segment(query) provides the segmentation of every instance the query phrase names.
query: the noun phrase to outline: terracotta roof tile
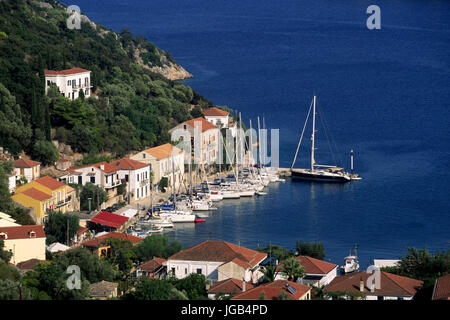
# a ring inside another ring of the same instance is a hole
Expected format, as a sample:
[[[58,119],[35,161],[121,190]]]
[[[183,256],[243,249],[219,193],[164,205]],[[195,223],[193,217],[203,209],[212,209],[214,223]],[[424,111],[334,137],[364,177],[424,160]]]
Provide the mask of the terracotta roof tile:
[[[184,152],[182,150],[174,146],[173,146],[169,143],[163,145],[151,148],[145,150],[143,151],[147,153],[158,159],[162,159],[170,157],[172,152],[172,147],[173,149],[174,155]]]
[[[66,186],[65,184],[49,176],[45,176],[34,181],[52,190],[55,190],[60,188]]]
[[[44,72],[45,75],[69,75],[87,72],[89,72],[91,71],[86,69],[80,68],[70,68],[72,69],[68,69],[59,71],[53,70],[49,70],[45,69]]]
[[[168,258],[171,260],[183,260],[206,261],[228,262],[232,261],[236,258],[253,266],[258,264],[267,257],[267,254],[239,246],[223,241],[218,241],[208,240],[194,246],[180,251]]]
[[[28,260],[21,262],[17,264],[17,268],[23,270],[33,270],[36,266],[37,264],[45,262],[45,260],[41,260],[33,258],[33,259]]]
[[[45,193],[41,191],[34,188],[30,188],[20,192],[20,193],[24,194],[31,198],[36,200],[41,201],[47,200],[52,198],[52,196]]]
[[[231,278],[221,281],[217,282],[208,290],[208,294],[216,294],[220,293],[231,294],[237,294],[243,292],[243,281],[241,280]],[[246,291],[251,289],[254,288],[254,285],[246,281],[245,285],[245,289]]]
[[[373,294],[376,295],[403,296],[411,297],[415,295],[417,291],[423,284],[423,282],[418,280],[392,274],[385,272],[380,272],[380,289],[375,288]],[[371,294],[370,289],[366,287],[367,279],[371,274],[364,271],[337,277],[326,286],[323,291],[326,292],[360,292],[360,281],[364,281],[364,287],[363,292],[367,294]]]
[[[436,281],[432,299],[435,300],[450,300],[450,273],[449,275],[443,276],[437,279]]]
[[[2,233],[6,233],[7,239],[5,240],[22,239],[26,239],[30,238],[30,232],[35,232],[35,238],[44,238],[46,237],[44,229],[44,225],[25,225],[23,226],[0,227],[0,234]]]
[[[308,274],[326,274],[333,270],[333,269],[337,267],[337,265],[332,263],[306,256],[298,256],[296,258],[304,268],[305,273]],[[281,264],[277,266],[276,271],[279,272],[281,271],[281,267],[284,263],[279,263]]]
[[[277,300],[280,293],[283,292],[287,295],[289,299],[298,300],[307,293],[310,289],[310,287],[305,285],[285,280],[276,280],[276,281],[258,286],[254,288],[247,291],[240,293],[230,299],[235,300],[256,300],[260,299],[262,293],[264,292],[265,300]],[[291,293],[287,288],[287,284],[295,290],[295,294]]]
[[[203,132],[207,131],[211,129],[215,129],[219,128],[202,117],[200,117],[198,118],[192,119],[185,122],[187,124],[193,128],[194,128],[196,124],[197,126],[199,122],[201,126],[201,131]]]
[[[14,167],[17,168],[31,168],[41,164],[40,162],[30,160],[21,158],[22,159],[15,160],[14,163]]]
[[[155,271],[161,267],[166,260],[161,258],[156,258],[152,259],[143,263],[137,267],[137,269],[151,272]]]
[[[211,107],[204,110],[202,111],[203,115],[208,116],[228,116],[229,114],[228,112],[215,107]]]

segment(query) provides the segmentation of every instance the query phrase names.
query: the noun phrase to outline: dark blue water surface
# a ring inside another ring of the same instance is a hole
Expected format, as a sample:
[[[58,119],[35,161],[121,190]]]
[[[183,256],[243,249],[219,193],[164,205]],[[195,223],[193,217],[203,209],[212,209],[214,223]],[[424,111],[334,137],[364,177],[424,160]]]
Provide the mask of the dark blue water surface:
[[[255,126],[257,116],[264,116],[267,128],[280,128],[280,167],[290,166],[312,96],[317,94],[319,111],[316,160],[323,163],[332,162],[324,132],[329,132],[339,165],[349,166],[348,150],[355,149],[355,167],[364,180],[343,185],[304,183],[290,181],[270,186],[268,195],[263,198],[223,201],[203,224],[179,226],[166,234],[188,246],[210,238],[225,240],[252,248],[274,243],[294,249],[297,240],[324,242],[328,259],[339,264],[357,242],[362,265],[366,265],[370,258],[398,258],[410,246],[435,250],[449,249],[450,231],[449,203],[450,159],[449,155],[450,83],[450,2],[422,0],[380,0],[376,1],[328,0],[236,0],[218,1],[196,0],[116,1],[107,0],[87,1],[73,0],[70,4],[77,4],[92,20],[117,31],[127,27],[136,35],[142,35],[167,51],[195,77],[185,82],[217,105],[225,105],[242,112],[244,121],[251,119]],[[366,8],[375,3],[381,8],[381,30],[367,30],[366,25]],[[308,166],[308,138],[298,160],[298,166]],[[328,131],[321,129],[322,121]]]

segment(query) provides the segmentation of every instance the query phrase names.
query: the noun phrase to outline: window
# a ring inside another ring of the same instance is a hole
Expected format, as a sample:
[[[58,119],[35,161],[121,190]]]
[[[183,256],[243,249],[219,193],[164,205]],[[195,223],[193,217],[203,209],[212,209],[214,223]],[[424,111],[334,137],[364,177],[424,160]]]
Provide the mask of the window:
[[[29,238],[36,238],[36,233],[34,231],[30,231],[29,234]]]
[[[172,274],[175,274],[175,269],[173,266],[171,269]]]
[[[71,80],[68,80],[67,83],[68,86],[71,86]]]
[[[137,178],[138,183],[139,181],[139,174],[137,174],[137,177],[136,175]]]
[[[7,234],[5,233],[0,233],[0,239],[6,240],[7,238]]]
[[[202,269],[201,268],[197,268],[196,270],[197,274],[201,274],[200,275],[202,274]]]
[[[378,296],[377,300],[384,300],[384,297],[382,296]]]
[[[143,159],[147,158],[146,157],[146,155],[147,154],[143,153]]]
[[[185,268],[185,274],[187,274],[187,270],[189,269]]]
[[[86,96],[89,95],[89,89],[85,89],[85,94]]]
[[[95,176],[91,177],[90,178],[90,182],[94,183],[95,185]]]
[[[50,86],[51,85],[51,81],[47,80],[47,85]]]
[[[109,176],[104,177],[106,178],[106,183],[108,183],[108,180]]]

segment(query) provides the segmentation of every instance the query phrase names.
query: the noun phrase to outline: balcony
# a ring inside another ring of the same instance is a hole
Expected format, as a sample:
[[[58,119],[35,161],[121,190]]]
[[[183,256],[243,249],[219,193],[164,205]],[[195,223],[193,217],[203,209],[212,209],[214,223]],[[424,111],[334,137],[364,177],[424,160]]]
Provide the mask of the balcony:
[[[122,181],[121,180],[117,180],[115,181],[111,182],[113,183],[108,183],[105,185],[105,189],[110,189],[118,186],[122,184]]]
[[[91,86],[89,83],[87,84],[76,85],[76,84],[71,86],[73,90],[75,89],[90,88],[91,88]]]
[[[56,209],[57,208],[59,208],[64,206],[71,201],[71,196],[69,196],[64,200],[60,201],[52,206]]]
[[[145,186],[149,184],[149,179],[145,179],[139,182],[140,187],[141,187]]]

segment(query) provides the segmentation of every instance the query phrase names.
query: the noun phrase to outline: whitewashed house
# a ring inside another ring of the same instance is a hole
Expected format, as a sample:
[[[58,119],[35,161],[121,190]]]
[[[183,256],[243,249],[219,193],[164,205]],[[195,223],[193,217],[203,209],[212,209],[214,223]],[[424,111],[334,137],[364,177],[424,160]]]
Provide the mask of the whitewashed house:
[[[63,71],[48,70],[44,70],[45,76],[45,91],[47,94],[48,90],[52,83],[55,83],[62,95],[70,99],[76,99],[80,96],[80,92],[83,91],[85,97],[91,96],[91,88],[92,88],[90,76],[91,76],[91,71],[85,69],[79,68],[70,68],[72,69],[61,70]]]
[[[307,256],[297,256],[296,258],[304,268],[305,275],[301,280],[299,278],[297,282],[314,286],[318,287],[322,287],[328,285],[337,275],[338,265],[321,260],[317,259]],[[287,280],[287,277],[282,274],[282,263],[276,267],[276,275],[275,280]]]
[[[17,180],[18,180],[23,177],[26,178],[27,182],[30,182],[39,178],[40,176],[40,162],[30,160],[21,158],[22,159],[15,160],[14,163],[14,173]]]
[[[227,111],[220,109],[216,107],[211,107],[202,111],[203,114],[206,120],[213,124],[219,128],[226,128],[230,130],[232,136],[235,137],[237,130],[237,125]]]
[[[193,273],[201,274],[205,276],[208,281],[215,282],[225,280],[230,278],[237,279],[253,283],[258,283],[264,274],[260,270],[260,263],[268,256],[266,254],[227,242],[223,241],[216,241],[208,240],[189,248],[182,250],[168,258],[167,263],[167,272],[180,279],[188,276]]]

